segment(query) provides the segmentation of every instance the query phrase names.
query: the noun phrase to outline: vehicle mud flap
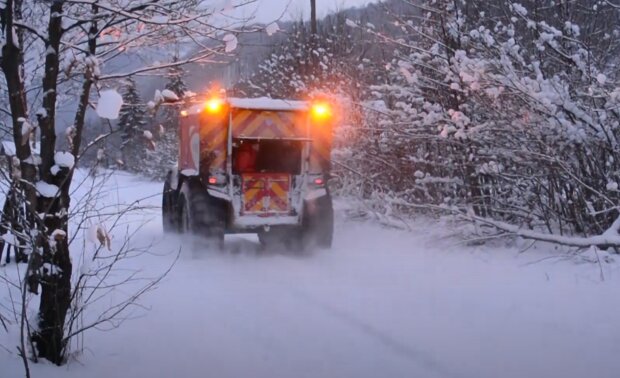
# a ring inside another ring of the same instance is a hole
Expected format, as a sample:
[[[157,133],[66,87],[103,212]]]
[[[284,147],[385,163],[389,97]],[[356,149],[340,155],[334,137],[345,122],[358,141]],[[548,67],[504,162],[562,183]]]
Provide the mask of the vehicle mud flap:
[[[333,205],[330,193],[328,190],[326,195],[310,201],[306,201],[305,206],[304,215],[302,223],[302,241],[305,248],[317,247],[327,249],[331,248],[333,240],[334,224],[334,218]]]

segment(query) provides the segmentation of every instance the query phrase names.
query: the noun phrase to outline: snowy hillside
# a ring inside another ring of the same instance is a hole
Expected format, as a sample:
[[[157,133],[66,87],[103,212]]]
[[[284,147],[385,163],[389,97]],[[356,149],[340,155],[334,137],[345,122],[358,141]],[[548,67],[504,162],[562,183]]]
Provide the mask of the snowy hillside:
[[[111,256],[123,244],[125,232],[137,231],[131,242],[133,247],[148,247],[145,252],[128,259],[112,274],[120,278],[132,271],[143,277],[157,277],[174,263],[171,273],[122,317],[122,324],[107,323],[88,332],[83,341],[83,353],[73,356],[69,364],[59,368],[45,363],[31,364],[32,377],[435,377],[616,377],[620,364],[615,354],[620,343],[619,309],[620,270],[617,261],[602,262],[600,266],[581,257],[558,257],[551,251],[533,248],[521,253],[519,248],[467,247],[453,239],[443,227],[423,220],[412,223],[413,232],[396,231],[344,218],[342,202],[337,217],[335,240],[332,250],[303,255],[273,251],[261,251],[254,235],[227,236],[225,253],[195,248],[195,243],[181,237],[162,234],[160,214],[160,183],[146,182],[124,174],[115,174],[103,185],[81,172],[74,182],[82,184],[72,208],[82,206],[86,188],[99,187],[100,208],[119,210],[132,202],[141,208],[123,217],[124,224],[112,236]],[[9,333],[0,330],[2,377],[24,377],[22,364],[16,352],[17,326],[10,318]],[[73,253],[75,269],[83,269],[81,253],[89,254],[93,247],[86,232],[79,232]],[[129,283],[112,291],[91,310],[102,310],[116,302],[140,283]],[[3,314],[11,302],[7,283],[0,290]],[[13,263],[0,268],[0,277],[13,277],[18,267]],[[87,236],[82,253],[80,238]]]

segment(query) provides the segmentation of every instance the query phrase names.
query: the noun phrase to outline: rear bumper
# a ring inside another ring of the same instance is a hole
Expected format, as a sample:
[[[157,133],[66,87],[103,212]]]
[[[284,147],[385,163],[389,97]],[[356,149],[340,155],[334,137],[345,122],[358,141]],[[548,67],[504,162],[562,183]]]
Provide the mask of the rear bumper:
[[[269,217],[254,215],[246,215],[240,216],[233,222],[233,228],[241,230],[253,230],[265,227],[266,226],[297,226],[301,224],[301,220],[299,216],[289,216],[285,215],[277,216],[267,216]]]

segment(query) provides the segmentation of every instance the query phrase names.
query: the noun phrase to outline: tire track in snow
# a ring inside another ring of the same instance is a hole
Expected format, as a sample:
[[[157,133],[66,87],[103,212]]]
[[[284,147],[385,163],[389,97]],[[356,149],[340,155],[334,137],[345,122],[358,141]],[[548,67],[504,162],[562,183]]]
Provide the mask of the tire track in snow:
[[[415,348],[402,342],[383,332],[378,328],[356,317],[349,312],[335,307],[319,300],[304,291],[299,289],[291,288],[291,291],[295,294],[298,299],[302,298],[307,302],[319,308],[332,317],[336,318],[359,331],[365,335],[379,342],[394,353],[419,365],[440,377],[447,378],[461,378],[473,376],[454,372],[444,366],[434,358],[419,348]]]

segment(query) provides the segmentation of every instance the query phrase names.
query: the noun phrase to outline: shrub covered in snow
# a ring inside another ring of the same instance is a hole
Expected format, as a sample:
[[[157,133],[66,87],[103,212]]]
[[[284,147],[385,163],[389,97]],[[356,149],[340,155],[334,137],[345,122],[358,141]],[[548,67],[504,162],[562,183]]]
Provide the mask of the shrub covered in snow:
[[[608,183],[620,180],[619,148],[620,122],[617,70],[613,69],[620,51],[618,10],[608,3],[593,0],[567,4],[559,2],[544,6],[535,1],[502,1],[498,8],[485,1],[448,1],[434,0],[412,6],[413,17],[397,20],[403,31],[398,36],[368,30],[369,34],[379,37],[395,49],[387,68],[390,79],[374,86],[374,98],[385,105],[384,111],[367,113],[365,127],[357,130],[350,147],[358,152],[341,161],[348,167],[339,173],[358,182],[357,193],[368,199],[382,192],[383,203],[388,196],[402,210],[431,205],[456,207],[480,216],[551,232],[589,234],[600,234],[609,227],[617,216],[618,192]]]

